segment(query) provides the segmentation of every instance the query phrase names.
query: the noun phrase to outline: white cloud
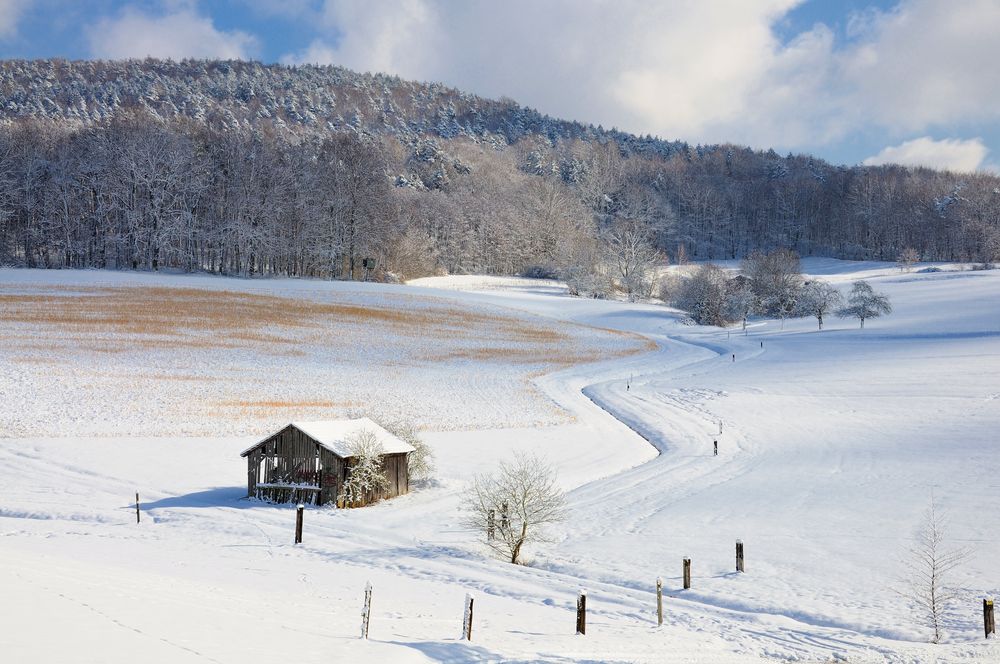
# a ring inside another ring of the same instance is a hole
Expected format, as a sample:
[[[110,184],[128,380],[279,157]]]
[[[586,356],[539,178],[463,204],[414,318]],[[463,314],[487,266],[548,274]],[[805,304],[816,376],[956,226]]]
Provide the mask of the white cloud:
[[[867,111],[875,122],[907,132],[919,131],[929,126],[960,121],[969,122],[1000,119],[1000,69],[996,65],[1000,58],[1000,4],[994,0],[964,0],[959,3],[944,3],[931,0],[908,0],[889,13],[871,15],[867,40],[845,58],[844,75],[855,86],[856,99],[868,102]]]
[[[31,4],[31,0],[0,0],[0,39],[8,39],[16,36],[18,23],[23,13]]]
[[[313,43],[305,50],[285,57],[288,62],[333,62],[364,71],[385,71],[420,80],[436,80],[491,96],[509,96],[551,114],[671,136],[695,136],[713,123],[738,122],[747,92],[766,70],[778,45],[769,25],[801,0],[726,1],[707,3],[684,0],[654,3],[631,0],[597,2],[512,0],[501,6],[475,2],[450,3],[437,0],[395,0],[372,3],[359,0],[327,0],[323,11],[327,29],[341,37]]]
[[[241,31],[219,31],[210,18],[198,15],[189,2],[173,2],[165,15],[153,15],[127,7],[115,18],[105,17],[85,29],[91,55],[98,58],[115,59],[151,57],[180,59],[188,57],[204,58],[243,59],[250,57],[257,49],[256,37]]]
[[[300,19],[310,21],[316,21],[320,15],[313,0],[238,0],[249,11],[257,15],[267,17],[276,17],[288,19]]]
[[[982,169],[987,155],[989,151],[979,138],[965,140],[955,139],[936,140],[925,136],[904,142],[900,145],[886,147],[877,154],[864,160],[864,165],[878,165],[891,163],[909,166],[920,166],[964,172],[971,172]]]
[[[783,44],[774,28],[802,0],[680,0],[640,1],[510,0],[502,5],[441,0],[325,0],[319,24],[325,35],[297,53],[285,55],[284,61],[335,63],[364,71],[384,71],[419,80],[434,80],[492,97],[506,95],[549,114],[673,138],[705,142],[732,141],[782,149],[816,148],[873,127],[895,140],[959,123],[1000,121],[1000,25],[1000,1],[983,0],[943,3],[932,0],[903,0],[890,12],[868,10],[850,16],[847,42],[839,41],[830,28],[819,24]]]

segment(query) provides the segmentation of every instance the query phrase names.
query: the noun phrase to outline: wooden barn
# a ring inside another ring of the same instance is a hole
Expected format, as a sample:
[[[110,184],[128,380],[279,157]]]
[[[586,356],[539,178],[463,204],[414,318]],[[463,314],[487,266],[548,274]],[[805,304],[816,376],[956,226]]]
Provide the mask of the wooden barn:
[[[381,495],[368,496],[365,503],[408,493],[408,455],[415,449],[368,418],[357,419],[304,422],[294,422],[257,443],[240,454],[248,459],[248,497],[283,503],[289,502],[318,505],[336,502],[354,459],[350,446],[351,439],[362,431],[371,431],[384,449],[383,468],[389,480],[389,488]]]

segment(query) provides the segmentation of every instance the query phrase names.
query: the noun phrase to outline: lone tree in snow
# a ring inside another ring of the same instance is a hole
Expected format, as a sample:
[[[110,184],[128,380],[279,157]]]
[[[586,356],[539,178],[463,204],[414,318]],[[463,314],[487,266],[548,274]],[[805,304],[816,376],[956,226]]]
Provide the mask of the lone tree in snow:
[[[563,493],[556,485],[556,473],[550,466],[534,455],[520,454],[510,461],[502,461],[495,472],[474,477],[466,491],[462,506],[469,512],[466,523],[480,533],[492,533],[493,537],[487,539],[487,544],[498,554],[515,564],[519,563],[523,547],[526,543],[547,541],[545,526],[565,520],[565,499]]]
[[[800,314],[815,316],[818,322],[818,329],[823,330],[823,317],[832,312],[843,303],[843,298],[837,289],[828,283],[820,281],[812,281],[805,284],[800,292],[799,298],[797,302],[797,310]]]
[[[340,498],[346,506],[364,504],[372,494],[379,495],[388,489],[390,483],[382,464],[383,449],[374,432],[367,430],[360,430],[348,442],[355,462],[350,466],[347,478],[341,490]]]
[[[912,265],[920,261],[920,255],[918,251],[912,247],[908,247],[901,251],[897,258],[897,264],[901,271],[908,272],[912,269]]]
[[[884,314],[892,313],[892,307],[887,296],[876,292],[872,288],[866,281],[855,281],[847,301],[847,305],[838,311],[838,316],[846,318],[854,317],[860,319],[860,327],[864,329],[864,323],[866,319],[879,317]]]
[[[905,562],[906,573],[900,593],[917,607],[918,620],[933,631],[932,643],[940,642],[944,616],[947,607],[958,595],[957,590],[948,584],[949,574],[969,556],[969,550],[964,548],[949,548],[946,543],[946,531],[947,521],[932,498],[910,554],[909,560]]]

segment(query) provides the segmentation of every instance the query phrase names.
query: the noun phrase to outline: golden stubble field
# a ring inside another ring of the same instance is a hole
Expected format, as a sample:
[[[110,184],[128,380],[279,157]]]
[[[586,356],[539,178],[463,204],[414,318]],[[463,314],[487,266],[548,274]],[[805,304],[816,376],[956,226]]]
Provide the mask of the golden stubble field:
[[[464,306],[448,299],[395,293],[376,296],[346,288],[308,293],[271,293],[170,286],[123,285],[0,284],[0,404],[0,436],[151,435],[241,435],[257,433],[294,419],[318,419],[362,412],[409,418],[428,428],[455,429],[554,424],[567,420],[564,414],[533,388],[531,377],[572,365],[650,350],[649,341],[621,333],[556,322],[498,308]]]

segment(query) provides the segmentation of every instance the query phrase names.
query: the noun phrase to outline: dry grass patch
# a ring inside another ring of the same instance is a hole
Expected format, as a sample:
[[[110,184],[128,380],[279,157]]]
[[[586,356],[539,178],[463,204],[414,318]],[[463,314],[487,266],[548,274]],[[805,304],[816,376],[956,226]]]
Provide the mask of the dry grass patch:
[[[357,407],[356,403],[352,401],[306,400],[297,401],[277,400],[238,401],[222,401],[218,405],[223,407],[248,408],[284,409],[307,408],[342,408]]]
[[[283,418],[330,416],[332,412],[340,414],[359,407],[358,402],[314,399],[291,400],[262,398],[258,400],[252,399],[229,400],[221,401],[207,408],[205,415],[223,421],[231,421],[235,418],[246,420],[254,420],[260,423],[268,423],[276,416]]]
[[[410,308],[320,302],[269,295],[187,288],[143,287],[119,287],[115,288],[72,289],[76,294],[53,294],[50,288],[43,292],[0,295],[0,320],[7,324],[26,325],[61,333],[48,335],[56,344],[60,337],[79,342],[82,349],[105,353],[134,348],[235,348],[243,341],[265,349],[272,346],[301,344],[304,339],[321,342],[324,334],[334,326],[341,335],[347,325],[358,333],[375,328],[385,329],[402,336],[434,338],[469,338],[498,334],[515,343],[563,343],[570,337],[548,326],[517,319],[466,311],[452,307]],[[38,335],[31,335],[32,342],[38,343]]]

